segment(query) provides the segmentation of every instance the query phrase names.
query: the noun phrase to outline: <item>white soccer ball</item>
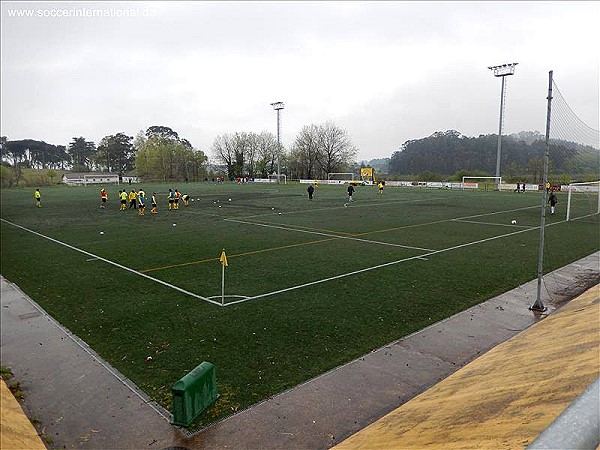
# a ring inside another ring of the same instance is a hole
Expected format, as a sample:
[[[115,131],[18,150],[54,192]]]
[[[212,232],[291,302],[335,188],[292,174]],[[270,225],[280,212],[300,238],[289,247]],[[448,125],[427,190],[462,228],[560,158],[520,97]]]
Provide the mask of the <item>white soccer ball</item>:
[[[149,361],[153,359],[152,356],[147,356],[146,360]]]
[[[511,222],[511,224],[516,225],[517,223],[517,221],[513,219]]]
[[[102,231],[100,231],[99,234],[102,235],[105,233]]]
[[[220,205],[217,207],[221,208],[223,206]]]
[[[229,202],[233,201],[230,199],[232,198],[228,199]]]
[[[175,227],[176,225],[176,223],[173,223],[172,226]]]
[[[194,199],[191,199],[192,202],[194,202]]]
[[[279,212],[278,215],[281,215],[283,213]]]

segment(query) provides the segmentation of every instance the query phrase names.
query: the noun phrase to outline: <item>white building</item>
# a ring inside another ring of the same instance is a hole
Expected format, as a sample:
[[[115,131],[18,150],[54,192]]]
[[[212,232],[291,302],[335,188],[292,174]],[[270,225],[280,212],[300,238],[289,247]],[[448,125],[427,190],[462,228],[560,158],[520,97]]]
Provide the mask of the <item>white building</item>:
[[[63,174],[62,182],[67,185],[72,186],[78,185],[99,184],[119,184],[119,175],[114,173],[85,172],[83,173],[72,172]]]

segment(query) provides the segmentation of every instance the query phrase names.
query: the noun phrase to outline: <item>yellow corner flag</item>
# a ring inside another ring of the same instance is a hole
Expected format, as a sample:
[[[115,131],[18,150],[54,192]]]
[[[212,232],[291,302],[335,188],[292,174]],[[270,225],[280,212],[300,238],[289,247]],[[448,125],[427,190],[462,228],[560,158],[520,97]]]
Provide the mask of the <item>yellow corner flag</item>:
[[[227,258],[225,251],[226,250],[223,250],[220,257],[220,261],[224,267],[228,267],[228,263]]]

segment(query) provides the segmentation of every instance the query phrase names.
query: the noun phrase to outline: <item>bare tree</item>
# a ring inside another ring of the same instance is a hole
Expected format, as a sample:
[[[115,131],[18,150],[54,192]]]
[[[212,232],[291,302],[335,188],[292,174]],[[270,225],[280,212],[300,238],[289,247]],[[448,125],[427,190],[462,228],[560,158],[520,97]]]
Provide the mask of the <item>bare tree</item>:
[[[216,137],[212,145],[212,151],[213,155],[217,161],[227,166],[228,176],[230,178],[234,176],[235,150],[234,137],[228,134],[224,134],[224,135]]]
[[[265,178],[270,174],[274,172],[276,167],[278,147],[276,137],[270,132],[263,131],[258,137],[257,143],[258,147],[257,150],[256,170],[258,174]]]
[[[331,121],[319,126],[319,145],[318,160],[323,171],[327,173],[342,171],[345,167],[349,166],[357,154],[357,150],[353,145],[345,130],[338,127]]]
[[[309,179],[314,177],[318,168],[319,146],[319,127],[313,124],[312,125],[304,126],[296,138],[293,145],[291,159],[294,160],[297,165],[300,177],[305,177]]]

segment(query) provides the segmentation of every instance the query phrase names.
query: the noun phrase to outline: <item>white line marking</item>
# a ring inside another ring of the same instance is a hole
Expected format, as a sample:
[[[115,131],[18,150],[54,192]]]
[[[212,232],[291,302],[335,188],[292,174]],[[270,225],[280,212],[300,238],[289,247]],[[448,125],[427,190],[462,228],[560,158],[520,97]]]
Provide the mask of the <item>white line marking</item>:
[[[458,219],[454,219],[452,220],[456,222],[467,223],[482,225],[499,226],[518,228],[534,228],[534,227],[523,225],[519,225],[495,223],[486,222],[474,221]]]
[[[374,207],[395,204],[403,204],[420,202],[424,202],[436,200],[442,200],[447,197],[441,198],[420,199],[412,200],[388,201],[389,202],[366,203],[353,204],[353,208]],[[286,211],[285,214],[307,213],[321,211],[325,211],[338,209],[342,209],[345,207],[341,206],[342,207],[326,207],[310,209],[306,209],[290,211]],[[277,214],[273,212],[264,213],[253,215],[244,215],[244,217],[249,219],[252,218],[277,215]]]
[[[11,222],[2,218],[0,220],[18,228],[66,247],[76,251],[95,258],[117,267],[135,274],[185,294],[205,301],[216,305],[221,306],[220,302],[217,302],[208,298],[198,295],[158,279],[152,277],[140,272],[110,260],[101,257],[63,242],[34,231],[27,228]]]
[[[281,229],[281,230],[298,232],[302,233],[313,234],[329,237],[335,237],[333,238],[352,240],[362,242],[402,248],[426,251],[433,251],[432,249],[422,248],[384,242],[364,239],[359,238],[321,232],[300,229],[276,225],[266,224],[244,221],[236,219],[223,219],[227,221],[270,228]]]
[[[307,287],[350,276],[401,263],[434,255],[450,251],[475,245],[482,243],[531,231],[539,228],[538,226],[530,228],[492,237],[458,245],[440,250],[429,252],[421,255],[405,258],[350,272],[327,278],[287,288],[282,289],[268,293],[258,295],[241,300],[230,302],[225,306],[228,306],[256,299],[278,294]],[[565,221],[549,224],[548,226],[564,222]]]

